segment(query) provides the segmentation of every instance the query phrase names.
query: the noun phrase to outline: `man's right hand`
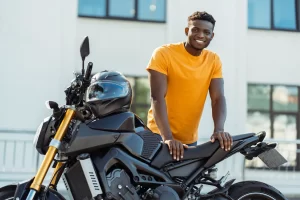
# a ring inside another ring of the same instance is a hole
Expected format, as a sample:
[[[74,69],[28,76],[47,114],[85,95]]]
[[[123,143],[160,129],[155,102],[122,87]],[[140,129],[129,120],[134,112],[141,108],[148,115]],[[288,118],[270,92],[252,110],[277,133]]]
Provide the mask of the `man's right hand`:
[[[173,139],[171,131],[169,124],[166,105],[165,98],[167,91],[167,75],[164,74],[157,71],[153,70],[150,69],[149,71],[150,77],[149,75],[150,80],[151,102],[153,106],[153,113],[155,120],[156,123],[160,131],[165,143],[169,146],[170,154],[174,156],[173,157],[174,159],[179,161],[183,157],[184,149],[188,147],[187,145],[184,145],[180,142]],[[162,59],[164,59],[163,56]]]
[[[173,159],[178,161],[183,158],[184,150],[184,148],[188,148],[188,146],[189,145],[183,144],[179,141],[172,139],[170,140],[165,140],[164,143],[166,143],[168,145],[170,152],[171,155],[173,155]]]

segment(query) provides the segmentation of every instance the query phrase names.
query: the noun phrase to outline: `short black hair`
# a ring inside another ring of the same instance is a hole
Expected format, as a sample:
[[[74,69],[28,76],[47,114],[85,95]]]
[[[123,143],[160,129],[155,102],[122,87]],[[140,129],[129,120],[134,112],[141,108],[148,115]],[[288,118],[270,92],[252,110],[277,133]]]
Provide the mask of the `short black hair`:
[[[202,20],[210,22],[214,25],[212,26],[215,26],[215,22],[216,22],[213,16],[208,13],[204,11],[200,12],[201,11],[197,11],[195,12],[191,15],[188,18],[188,23],[189,21],[198,20]]]

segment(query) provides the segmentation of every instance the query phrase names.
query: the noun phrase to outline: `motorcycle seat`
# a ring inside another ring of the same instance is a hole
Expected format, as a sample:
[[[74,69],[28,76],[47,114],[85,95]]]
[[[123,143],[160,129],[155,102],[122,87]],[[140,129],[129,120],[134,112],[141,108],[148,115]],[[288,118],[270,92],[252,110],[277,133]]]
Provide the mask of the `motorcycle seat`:
[[[247,133],[247,134],[233,135],[232,137],[233,141],[236,141],[246,139],[251,137],[255,135],[255,133]]]
[[[184,150],[184,156],[182,160],[181,158],[181,161],[194,159],[198,159],[210,157],[218,148],[220,143],[216,142],[212,143],[210,142],[206,142],[206,143],[185,149]],[[169,150],[168,145],[163,143],[158,153],[154,158],[151,163],[151,165],[155,167],[160,168],[167,164],[171,162],[174,162],[173,155],[171,155]]]
[[[214,143],[208,142],[195,146],[190,147],[186,149],[184,149],[184,157],[180,160],[182,161],[196,159],[204,159],[210,157],[219,147],[220,146],[218,141],[216,140]],[[163,143],[159,151],[150,164],[155,167],[160,168],[166,165],[167,164],[175,161],[170,153],[169,149],[167,145]],[[233,141],[236,141],[246,139],[256,134],[253,133],[250,133],[246,134],[236,135],[232,136]]]

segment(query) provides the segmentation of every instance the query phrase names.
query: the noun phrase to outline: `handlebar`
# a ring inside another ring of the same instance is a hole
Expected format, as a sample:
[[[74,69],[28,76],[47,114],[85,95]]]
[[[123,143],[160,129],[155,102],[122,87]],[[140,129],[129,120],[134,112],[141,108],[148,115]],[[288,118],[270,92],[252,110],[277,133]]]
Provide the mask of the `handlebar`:
[[[90,77],[92,72],[93,64],[92,62],[89,62],[86,70],[85,74],[76,74],[75,73],[76,77],[71,84],[72,85],[65,90],[66,96],[66,105],[71,105],[82,106],[82,102],[84,94],[87,88],[89,87],[90,83]]]
[[[93,63],[91,62],[89,62],[87,68],[84,78],[85,81],[89,81],[93,66]]]

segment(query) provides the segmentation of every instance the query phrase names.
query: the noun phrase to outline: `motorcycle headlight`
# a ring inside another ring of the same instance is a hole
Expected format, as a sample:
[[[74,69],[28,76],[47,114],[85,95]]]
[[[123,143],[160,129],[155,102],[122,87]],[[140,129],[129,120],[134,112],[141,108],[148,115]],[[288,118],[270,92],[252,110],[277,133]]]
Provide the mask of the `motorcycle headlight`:
[[[37,129],[33,140],[33,143],[37,150],[40,154],[45,155],[46,151],[46,145],[47,141],[49,138],[45,136],[49,135],[49,126],[52,120],[52,117],[48,116],[50,117],[46,117],[41,123]]]
[[[44,121],[42,122],[41,122],[36,131],[33,141],[33,144],[36,148],[37,142],[38,141],[43,125],[44,125]]]

